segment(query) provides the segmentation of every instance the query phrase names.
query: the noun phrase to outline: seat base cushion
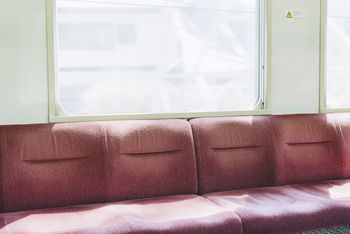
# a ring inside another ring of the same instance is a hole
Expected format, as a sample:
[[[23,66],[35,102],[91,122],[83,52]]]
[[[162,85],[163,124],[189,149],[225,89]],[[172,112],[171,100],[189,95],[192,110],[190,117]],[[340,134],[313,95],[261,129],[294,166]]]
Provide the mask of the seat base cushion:
[[[236,190],[206,194],[204,196],[215,203],[231,210],[238,214],[242,221],[244,233],[292,233],[346,225],[350,224],[350,180],[340,180],[338,181],[328,181],[315,183],[301,184],[283,186]]]
[[[86,205],[40,210],[34,210],[19,212],[0,214],[0,233],[164,233],[242,233],[242,225],[239,217],[230,211],[223,208],[202,197],[195,195],[181,195],[177,196],[173,196],[139,200],[100,204]]]

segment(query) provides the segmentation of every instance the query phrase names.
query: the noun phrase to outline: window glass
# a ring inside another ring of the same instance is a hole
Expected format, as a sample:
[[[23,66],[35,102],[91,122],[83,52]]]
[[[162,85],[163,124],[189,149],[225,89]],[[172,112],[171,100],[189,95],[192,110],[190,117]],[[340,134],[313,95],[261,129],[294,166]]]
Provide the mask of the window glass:
[[[350,0],[330,0],[328,3],[327,29],[326,58],[326,108],[350,108],[350,94],[349,90],[350,84],[350,14],[349,16],[350,8]]]
[[[56,98],[58,107],[70,115],[93,115],[116,114],[205,112],[244,110],[253,110],[260,98],[259,75],[260,37],[259,2],[255,0],[133,0],[125,1],[121,0],[56,0]]]

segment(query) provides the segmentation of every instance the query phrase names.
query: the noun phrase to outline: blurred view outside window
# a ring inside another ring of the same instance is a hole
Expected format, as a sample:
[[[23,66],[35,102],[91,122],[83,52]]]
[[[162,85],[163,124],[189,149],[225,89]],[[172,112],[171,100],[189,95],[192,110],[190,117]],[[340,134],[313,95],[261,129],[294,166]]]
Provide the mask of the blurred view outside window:
[[[68,114],[77,115],[127,114],[144,113],[173,113],[253,110],[260,97],[259,67],[260,35],[259,0],[106,0],[56,0],[56,63],[57,105]],[[345,38],[343,43],[347,45],[349,38],[346,23],[332,18],[340,29]],[[342,64],[346,64],[349,60],[342,60]],[[339,11],[344,9],[339,5]]]
[[[350,84],[350,0],[329,0],[327,4],[328,9],[327,26],[327,33],[326,54],[327,52],[326,61],[326,108],[350,108],[350,94],[349,90]]]

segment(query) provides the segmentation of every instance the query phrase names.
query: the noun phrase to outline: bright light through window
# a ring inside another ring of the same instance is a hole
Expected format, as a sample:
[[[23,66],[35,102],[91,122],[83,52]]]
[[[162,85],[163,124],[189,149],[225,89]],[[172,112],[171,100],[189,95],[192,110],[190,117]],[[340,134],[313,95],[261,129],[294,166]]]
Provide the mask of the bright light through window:
[[[261,24],[259,10],[259,1],[254,0],[113,0],[56,0],[56,94],[57,108],[69,115],[92,115],[115,114],[209,112],[243,110],[253,110],[260,100],[260,66],[261,62],[260,33]]]
[[[349,14],[350,10],[350,0],[329,0],[327,4],[328,9],[327,26],[327,35],[326,77],[326,108],[350,108],[350,91],[349,93],[350,82],[350,18]]]

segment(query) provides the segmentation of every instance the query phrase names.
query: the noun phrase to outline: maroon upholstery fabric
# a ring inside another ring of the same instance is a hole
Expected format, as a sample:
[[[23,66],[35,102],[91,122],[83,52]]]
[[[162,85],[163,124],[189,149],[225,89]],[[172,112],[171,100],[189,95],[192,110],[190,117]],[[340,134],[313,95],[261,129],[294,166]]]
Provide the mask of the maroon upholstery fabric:
[[[238,234],[242,233],[242,225],[238,216],[227,210],[218,206],[204,198],[194,195],[183,195],[132,201],[112,203],[79,206],[45,210],[28,211],[13,213],[0,214],[0,222],[7,225],[0,225],[0,233],[110,233],[177,233],[206,234],[217,233]]]
[[[189,120],[193,130],[197,158],[199,179],[199,192],[203,193],[250,187],[273,185],[273,170],[272,135],[268,119],[268,117],[258,116],[250,117],[205,118]]]
[[[74,123],[16,126],[0,126],[0,151],[2,166],[2,202],[4,211],[13,211],[29,209],[56,207],[70,205],[151,197],[155,196],[197,193],[197,176],[193,142],[190,124],[184,120],[158,120],[156,121],[121,121],[94,123]]]
[[[3,211],[8,211],[61,206],[75,204],[99,202],[104,200],[103,187],[104,175],[102,155],[103,153],[103,147],[101,135],[102,130],[99,124],[95,123],[80,123],[70,124],[56,124],[16,126],[4,126],[0,127],[0,149],[2,172]]]
[[[189,124],[186,120],[120,121],[93,123],[78,123],[14,126],[0,126],[1,192],[1,204],[4,211],[30,210],[14,213],[4,213],[0,215],[0,233],[42,232],[47,233],[131,233],[242,233],[242,222],[245,233],[287,233],[350,224],[350,180],[327,181],[271,187],[266,186],[300,183],[350,177],[350,114],[335,115],[306,115],[237,117],[192,119]],[[127,200],[141,198],[148,199],[34,211],[28,209],[33,209]],[[205,193],[224,190],[231,191],[205,194],[206,199],[195,195],[180,195],[183,194]],[[154,198],[169,195],[179,195],[170,197]],[[197,153],[195,158],[194,145]]]
[[[341,147],[343,158],[343,165],[342,163],[343,169],[343,177],[346,178],[350,178],[350,113],[343,113],[339,114],[333,114],[332,116],[336,121],[338,128],[338,139],[341,145]]]
[[[342,156],[337,135],[335,123],[331,115],[322,115],[299,115],[271,116],[275,138],[274,157],[275,155],[275,184],[284,184],[299,183],[339,178],[342,176]]]
[[[340,180],[338,181],[331,181],[308,184],[289,185],[272,187],[247,189],[206,194],[204,196],[215,203],[231,210],[238,214],[242,221],[244,232],[250,234],[259,233],[292,233],[344,225],[350,224],[350,180]]]
[[[168,195],[197,193],[197,176],[193,142],[190,125],[184,120],[166,120],[146,121],[130,121],[108,122],[104,123],[104,128],[106,132],[106,163],[105,167],[106,175],[106,192],[107,200],[120,200],[142,198],[157,196]]]

